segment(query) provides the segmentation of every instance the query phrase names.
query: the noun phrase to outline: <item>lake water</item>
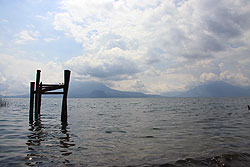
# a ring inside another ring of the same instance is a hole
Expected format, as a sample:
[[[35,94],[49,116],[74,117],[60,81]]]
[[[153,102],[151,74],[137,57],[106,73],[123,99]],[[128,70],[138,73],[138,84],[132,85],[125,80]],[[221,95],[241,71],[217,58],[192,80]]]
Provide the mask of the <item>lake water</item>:
[[[68,99],[68,125],[61,125],[60,119],[61,105],[61,98],[42,98],[41,119],[30,126],[28,121],[29,99],[21,98],[6,99],[10,105],[0,108],[0,166],[88,166],[92,167],[99,166],[161,166],[175,167],[190,166],[205,166],[218,167],[223,166],[242,167],[246,167],[250,166],[250,111],[246,108],[250,103],[250,97],[242,98],[143,98],[134,99],[132,98],[90,99],[83,98],[73,99]]]

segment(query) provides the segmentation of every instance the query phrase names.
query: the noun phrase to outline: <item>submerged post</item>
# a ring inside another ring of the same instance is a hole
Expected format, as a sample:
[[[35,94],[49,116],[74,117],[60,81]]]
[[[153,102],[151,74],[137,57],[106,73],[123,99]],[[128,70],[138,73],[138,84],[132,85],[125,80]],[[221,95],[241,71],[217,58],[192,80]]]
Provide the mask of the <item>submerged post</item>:
[[[63,93],[62,108],[61,117],[61,121],[65,123],[67,122],[67,100],[68,90],[70,78],[70,71],[68,70],[64,70],[64,82]]]
[[[37,70],[36,79],[36,86],[35,101],[35,119],[38,119],[38,117],[40,113],[39,109],[40,107],[39,108],[41,98],[40,97],[40,87],[39,89],[40,81],[40,76],[41,70]]]
[[[30,105],[29,118],[29,122],[32,123],[33,123],[33,115],[34,101],[34,88],[35,82],[30,82]]]

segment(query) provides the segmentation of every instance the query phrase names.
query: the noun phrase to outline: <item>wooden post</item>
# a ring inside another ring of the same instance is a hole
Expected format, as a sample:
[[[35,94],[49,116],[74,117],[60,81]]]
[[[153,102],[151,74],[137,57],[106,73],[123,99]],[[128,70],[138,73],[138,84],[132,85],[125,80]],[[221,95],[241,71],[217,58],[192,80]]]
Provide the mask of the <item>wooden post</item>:
[[[40,117],[41,103],[41,99],[42,93],[41,95],[42,85],[42,81],[39,85],[39,89],[38,102],[38,114]]]
[[[34,101],[34,88],[35,82],[30,82],[30,106],[29,117],[29,121],[32,125],[33,121],[33,115]]]
[[[63,89],[64,95],[63,93],[62,108],[61,117],[61,121],[65,123],[67,122],[67,100],[68,90],[70,78],[70,71],[68,70],[64,70],[64,85]]]
[[[40,93],[39,88],[40,80],[40,76],[41,70],[37,70],[36,79],[36,87],[35,102],[35,119],[38,119],[39,113],[40,113],[39,108],[39,102],[40,104],[39,99],[40,94],[39,96]]]

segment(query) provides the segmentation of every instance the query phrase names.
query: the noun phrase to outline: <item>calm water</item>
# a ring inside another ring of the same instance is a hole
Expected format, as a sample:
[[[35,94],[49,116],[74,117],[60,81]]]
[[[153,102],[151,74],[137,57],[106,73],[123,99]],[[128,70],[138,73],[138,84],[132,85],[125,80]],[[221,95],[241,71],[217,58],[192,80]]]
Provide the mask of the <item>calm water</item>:
[[[60,118],[61,102],[60,98],[50,99],[42,98],[41,119],[30,126],[28,122],[29,99],[7,99],[9,106],[0,108],[0,166],[112,166],[140,166],[158,164],[165,164],[165,166],[245,166],[250,166],[250,111],[246,108],[250,102],[250,98],[177,98],[135,99],[68,99],[68,126],[61,125]]]

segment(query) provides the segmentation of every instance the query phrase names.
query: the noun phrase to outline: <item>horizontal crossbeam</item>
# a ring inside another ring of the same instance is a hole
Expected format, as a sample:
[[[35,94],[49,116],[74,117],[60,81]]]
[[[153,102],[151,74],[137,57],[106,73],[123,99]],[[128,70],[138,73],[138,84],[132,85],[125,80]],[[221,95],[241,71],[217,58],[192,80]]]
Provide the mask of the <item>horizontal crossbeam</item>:
[[[65,84],[42,84],[42,87],[47,87],[60,86]]]
[[[39,92],[39,94],[64,94],[64,92],[52,92],[43,91]],[[35,92],[34,90],[34,94],[37,94],[36,90]]]
[[[55,85],[57,86],[44,87],[46,88],[42,87],[42,91],[51,91],[64,88],[64,85]]]
[[[43,92],[42,90],[41,94],[64,94],[64,92]]]

